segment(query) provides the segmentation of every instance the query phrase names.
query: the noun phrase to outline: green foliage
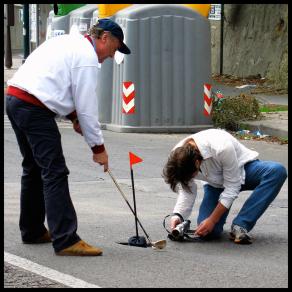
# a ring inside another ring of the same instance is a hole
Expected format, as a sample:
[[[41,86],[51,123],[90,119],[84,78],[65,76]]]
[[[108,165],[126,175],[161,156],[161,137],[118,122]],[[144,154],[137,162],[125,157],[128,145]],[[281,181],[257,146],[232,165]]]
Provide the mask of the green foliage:
[[[221,128],[232,131],[238,131],[240,123],[247,120],[254,120],[258,119],[262,117],[259,104],[257,100],[252,96],[244,94],[240,94],[239,96],[231,97],[219,98],[221,99],[215,98],[213,99],[212,118],[215,127]]]
[[[269,104],[265,104],[267,105],[263,105],[260,109],[261,112],[275,112],[284,111],[288,111],[288,105],[281,105]]]

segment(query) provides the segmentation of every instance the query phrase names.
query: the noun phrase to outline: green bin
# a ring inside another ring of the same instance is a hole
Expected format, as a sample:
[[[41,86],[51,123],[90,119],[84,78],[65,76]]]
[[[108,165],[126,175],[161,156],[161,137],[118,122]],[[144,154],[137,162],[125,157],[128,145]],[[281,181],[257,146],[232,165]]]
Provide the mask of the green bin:
[[[87,4],[54,4],[54,12],[56,16],[64,16],[71,12],[72,11],[81,7]]]

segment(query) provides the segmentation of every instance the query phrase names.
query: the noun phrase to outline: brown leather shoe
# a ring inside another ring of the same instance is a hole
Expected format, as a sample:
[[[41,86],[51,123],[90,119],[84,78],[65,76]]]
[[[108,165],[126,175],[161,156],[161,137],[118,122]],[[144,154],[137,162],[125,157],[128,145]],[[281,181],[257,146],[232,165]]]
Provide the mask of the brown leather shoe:
[[[58,252],[54,252],[57,254],[55,255],[68,256],[97,256],[102,255],[102,249],[91,246],[82,240],[79,241],[71,246],[62,250]]]
[[[49,231],[46,231],[46,233],[40,237],[34,240],[26,241],[27,240],[23,240],[21,241],[25,244],[36,244],[47,243],[52,242],[51,237]]]

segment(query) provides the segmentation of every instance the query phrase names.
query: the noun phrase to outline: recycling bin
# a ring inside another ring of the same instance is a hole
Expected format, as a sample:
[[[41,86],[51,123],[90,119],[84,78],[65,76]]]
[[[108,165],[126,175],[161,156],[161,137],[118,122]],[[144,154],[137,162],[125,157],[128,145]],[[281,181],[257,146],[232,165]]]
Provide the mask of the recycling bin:
[[[81,11],[81,16],[83,9],[89,5],[81,4],[54,4],[54,10],[49,13],[48,22],[49,34],[47,34],[47,38],[53,37],[64,34],[69,34],[70,32],[71,23],[70,22],[71,18],[71,14],[72,14],[74,19],[75,13],[75,11]],[[82,30],[86,26],[87,22],[87,19],[82,20],[78,19],[78,31]],[[91,17],[90,15],[89,22],[90,22]],[[95,7],[96,9],[96,5],[94,5]],[[80,27],[79,25],[80,22]]]
[[[211,116],[205,113],[205,92],[206,86],[211,84],[211,41],[209,20],[201,14],[193,9],[180,4],[135,4],[116,13],[112,18],[122,27],[125,37],[124,41],[130,47],[132,54],[124,56],[124,61],[119,65],[113,62],[112,85],[110,78],[102,84],[103,87],[112,88],[111,105],[111,121],[105,125],[108,130],[123,132],[194,132],[213,127]],[[123,107],[125,103],[123,91],[130,83],[134,96],[134,111],[126,113]],[[107,70],[106,66],[101,66],[101,76]]]
[[[46,40],[51,39],[49,38],[53,37],[52,30],[52,23],[54,15],[54,11],[52,9],[49,13],[47,20],[46,38]]]
[[[97,23],[97,21],[99,17],[99,10],[97,9],[93,12],[90,24],[90,26],[92,26]]]
[[[59,35],[68,34],[69,32],[69,27],[70,15],[68,14],[69,15],[60,16],[56,16],[54,15],[51,20],[51,37],[55,37]],[[51,12],[50,13],[51,15]]]
[[[81,7],[70,12],[70,33],[79,33],[83,35],[87,32],[90,27],[93,15],[93,11],[94,13],[98,5],[94,4],[88,4],[86,5]]]
[[[133,5],[131,4],[98,4],[99,12],[99,18],[106,18],[111,17],[119,11],[126,8],[127,7]]]
[[[54,4],[54,11],[55,15],[62,16],[68,15],[70,12],[81,7],[85,5],[86,4]]]

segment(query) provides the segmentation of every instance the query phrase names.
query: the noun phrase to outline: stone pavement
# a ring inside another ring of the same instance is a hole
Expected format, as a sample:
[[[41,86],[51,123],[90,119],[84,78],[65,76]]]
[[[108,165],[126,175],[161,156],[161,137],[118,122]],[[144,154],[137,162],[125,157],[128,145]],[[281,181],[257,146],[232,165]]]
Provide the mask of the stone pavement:
[[[288,138],[288,111],[280,111],[282,112],[267,113],[263,113],[263,117],[261,120],[251,121],[246,121],[242,124],[246,125],[249,130],[254,131],[259,130],[262,135],[275,136],[281,138]],[[262,94],[251,94],[256,97],[260,103],[282,105],[288,105],[288,94],[279,95],[275,95],[260,93]],[[249,94],[253,87],[248,87],[239,89],[234,86],[227,86],[214,81],[213,80],[212,85],[213,90],[220,90],[224,95],[229,96],[234,96],[243,93]],[[5,91],[7,79],[10,79],[17,70],[22,64],[22,54],[14,54],[13,57],[13,64],[11,69],[4,68],[4,89]]]
[[[38,275],[32,273],[23,269],[16,267],[6,262],[4,262],[4,288],[68,288],[68,287],[59,283],[55,282],[51,280]]]

